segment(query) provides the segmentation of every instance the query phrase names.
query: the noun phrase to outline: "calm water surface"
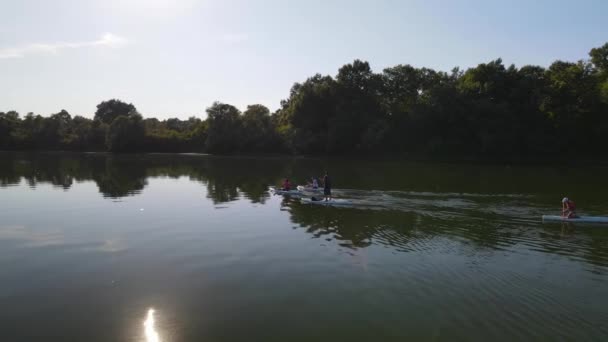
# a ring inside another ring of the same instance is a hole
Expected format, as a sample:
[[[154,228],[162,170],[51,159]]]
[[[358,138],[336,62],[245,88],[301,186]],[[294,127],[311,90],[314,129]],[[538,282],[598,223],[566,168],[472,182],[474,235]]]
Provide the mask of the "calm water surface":
[[[237,158],[173,155],[110,156],[101,154],[0,154],[0,341],[291,341],[518,340],[607,340],[608,330],[608,226],[541,225],[540,215],[557,213],[564,193],[575,199],[583,214],[608,215],[608,168],[514,166],[313,159]],[[353,199],[350,209],[310,206],[268,193],[268,188],[286,175],[297,182],[327,169],[333,177],[336,197]]]

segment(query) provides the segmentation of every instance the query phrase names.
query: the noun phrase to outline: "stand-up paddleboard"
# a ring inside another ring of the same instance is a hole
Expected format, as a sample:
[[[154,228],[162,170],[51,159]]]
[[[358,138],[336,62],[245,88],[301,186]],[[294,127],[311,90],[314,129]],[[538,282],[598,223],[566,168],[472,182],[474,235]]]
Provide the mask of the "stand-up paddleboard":
[[[307,186],[297,186],[297,190],[304,192],[321,193],[323,192],[323,188],[315,188]]]
[[[597,223],[608,224],[608,217],[598,216],[581,216],[574,218],[569,218],[557,215],[542,215],[542,222],[561,222],[584,223]]]
[[[289,191],[278,189],[271,189],[271,193],[272,192],[277,195],[299,196],[303,196],[303,194],[301,191],[297,190],[289,190]]]
[[[310,198],[302,198],[301,201],[304,204],[329,205],[327,206],[348,206],[352,205],[352,201],[345,199],[333,199],[326,201],[323,199],[314,201]]]

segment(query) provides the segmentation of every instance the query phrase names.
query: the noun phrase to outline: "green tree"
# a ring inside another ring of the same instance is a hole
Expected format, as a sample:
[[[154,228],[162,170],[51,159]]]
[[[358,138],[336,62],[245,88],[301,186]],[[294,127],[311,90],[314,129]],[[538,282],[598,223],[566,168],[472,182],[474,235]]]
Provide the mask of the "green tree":
[[[328,133],[327,152],[332,153],[349,153],[361,151],[365,147],[373,146],[372,141],[362,141],[362,137],[370,137],[369,131],[370,127],[374,133],[379,134],[385,131],[376,129],[376,127],[381,127],[386,120],[386,114],[381,105],[380,96],[382,81],[381,76],[373,73],[368,62],[357,60],[340,68],[336,77],[337,85],[336,114],[329,121]]]
[[[300,84],[296,83],[291,90],[289,99],[282,103],[282,107],[278,114],[279,133],[287,140],[287,145],[295,151],[305,153],[326,153],[328,144],[328,122],[336,113],[336,96],[337,86],[332,77],[318,74]]]
[[[608,104],[608,42],[602,46],[597,48],[593,48],[589,53],[591,60],[591,62],[595,68],[597,73],[598,83],[597,87],[599,95],[599,100],[604,106]]]
[[[134,105],[130,103],[128,104],[120,100],[114,99],[110,99],[112,100],[104,101],[97,105],[97,109],[95,113],[94,119],[102,122],[106,124],[111,124],[113,120],[120,116],[127,116],[137,113],[136,109]]]
[[[231,105],[218,102],[215,102],[211,107],[207,108],[207,124],[206,151],[213,153],[233,153],[238,152],[239,144],[241,137],[242,125],[241,123],[240,112],[237,108]]]
[[[600,47],[591,49],[589,55],[591,59],[591,63],[599,70],[603,72],[608,72],[608,43],[607,43]]]
[[[114,119],[107,130],[106,145],[109,151],[116,152],[134,152],[140,150],[144,136],[144,128],[142,118],[139,114],[130,113],[128,116],[122,115]]]
[[[269,109],[262,105],[257,104],[253,105],[249,105],[242,116],[243,134],[241,150],[248,152],[268,152],[277,151],[281,148],[280,143],[274,123],[271,118]]]
[[[19,114],[15,111],[10,111],[6,113],[0,111],[0,148],[9,149],[14,148],[14,141],[13,135],[17,129],[20,123]]]

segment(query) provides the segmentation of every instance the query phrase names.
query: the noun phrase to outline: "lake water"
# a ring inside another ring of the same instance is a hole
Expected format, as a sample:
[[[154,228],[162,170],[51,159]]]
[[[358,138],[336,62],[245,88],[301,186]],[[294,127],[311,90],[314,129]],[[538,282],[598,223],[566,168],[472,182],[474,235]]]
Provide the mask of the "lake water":
[[[230,158],[190,155],[18,154],[0,152],[0,341],[257,341],[552,340],[607,340],[608,328],[608,227],[540,223],[541,214],[559,214],[561,198],[566,194],[576,201],[581,213],[593,215],[608,214],[608,168],[598,167],[572,167],[415,163],[342,159]],[[339,208],[306,205],[268,192],[268,186],[278,184],[284,175],[299,183],[326,170],[332,175],[335,197],[352,199],[353,207]]]

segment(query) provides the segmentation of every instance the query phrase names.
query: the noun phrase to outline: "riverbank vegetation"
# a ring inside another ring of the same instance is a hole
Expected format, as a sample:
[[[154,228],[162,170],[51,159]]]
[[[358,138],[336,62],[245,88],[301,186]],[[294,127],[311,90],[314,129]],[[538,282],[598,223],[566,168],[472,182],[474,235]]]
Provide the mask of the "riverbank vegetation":
[[[0,112],[0,150],[52,150],[138,152],[205,152],[217,154],[258,153],[326,154],[388,154],[422,156],[455,156],[503,158],[544,156],[608,157],[606,138],[608,131],[608,43],[589,52],[589,59],[576,62],[555,61],[547,68],[536,66],[505,66],[501,58],[463,71],[455,67],[450,73],[400,64],[375,74],[367,62],[357,60],[340,68],[335,77],[317,74],[293,86],[278,110],[273,113],[266,107],[258,104],[250,105],[242,112],[232,105],[216,102],[206,109],[206,119],[192,117],[187,120],[144,118],[133,104],[114,99],[99,103],[93,119],[72,115],[64,110],[46,117],[32,113],[21,115],[14,111]]]

